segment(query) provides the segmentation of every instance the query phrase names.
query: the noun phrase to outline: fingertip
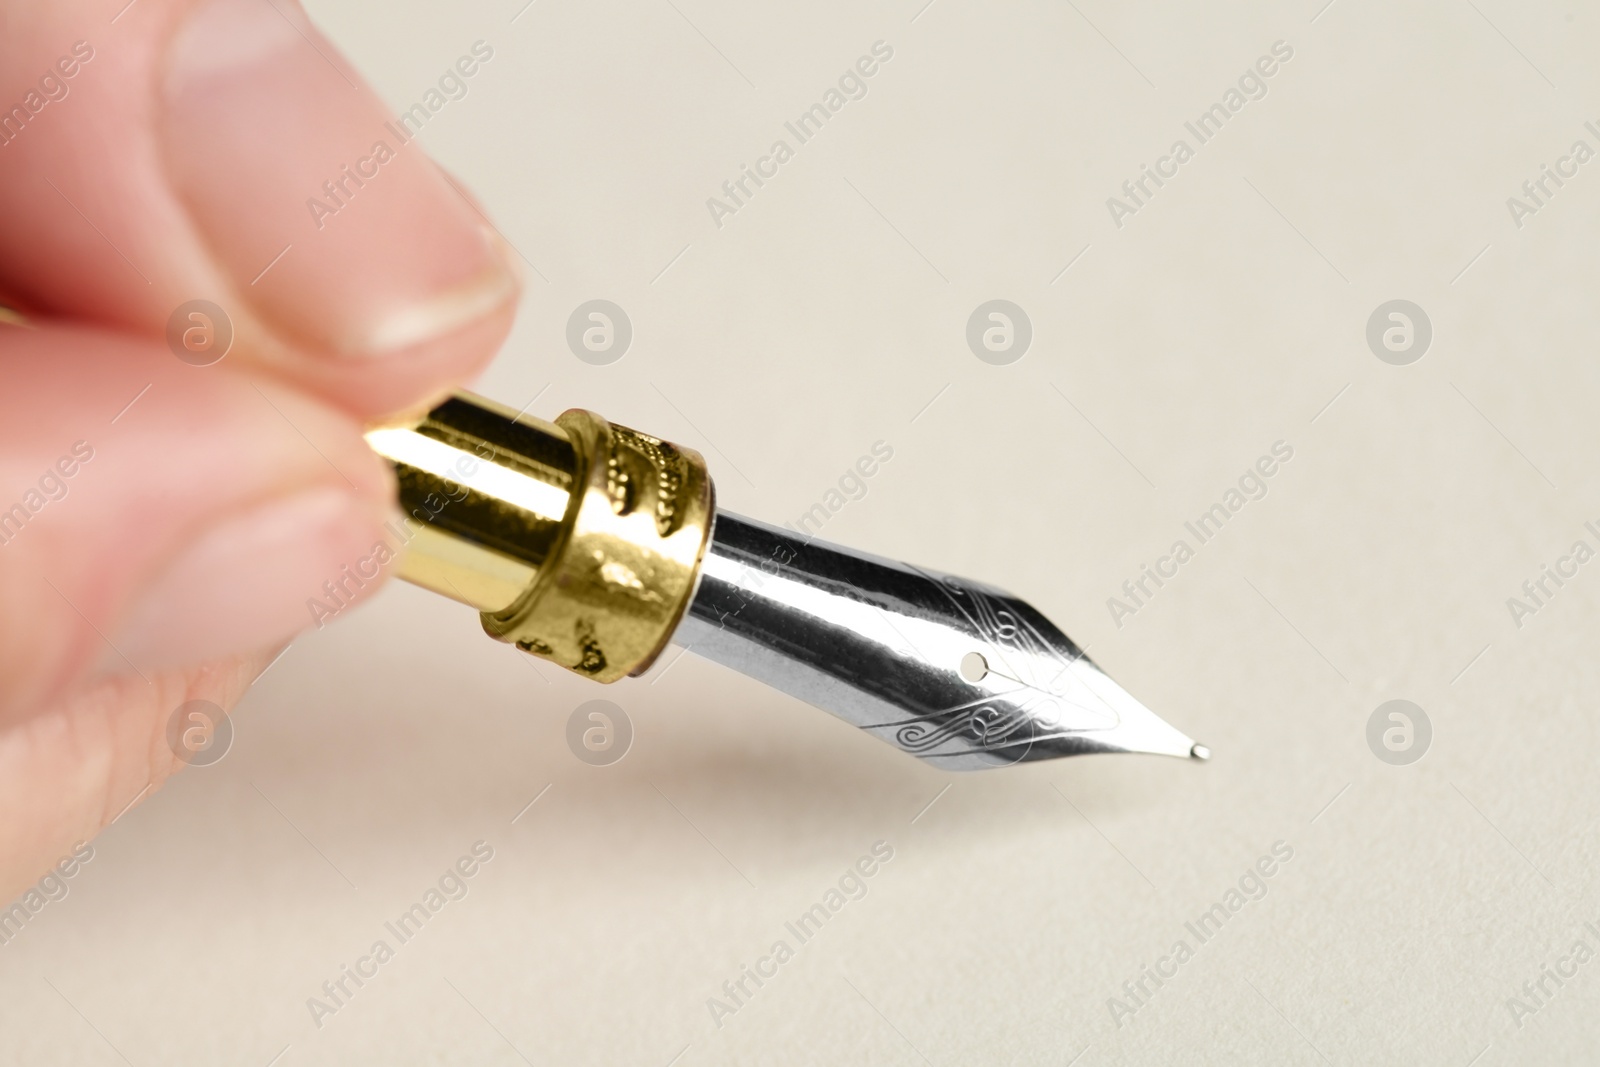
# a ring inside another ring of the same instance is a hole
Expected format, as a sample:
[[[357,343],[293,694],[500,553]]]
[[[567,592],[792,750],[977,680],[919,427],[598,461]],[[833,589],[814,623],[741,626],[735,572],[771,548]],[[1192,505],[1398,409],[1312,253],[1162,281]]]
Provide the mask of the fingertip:
[[[381,359],[330,359],[266,345],[241,355],[235,369],[256,370],[288,386],[305,390],[361,420],[371,421],[403,411],[429,407],[481,371],[494,357],[513,326],[518,308],[515,288],[482,314],[461,315],[459,308],[443,307],[395,318],[387,338],[392,346]],[[441,320],[455,327],[435,337]]]

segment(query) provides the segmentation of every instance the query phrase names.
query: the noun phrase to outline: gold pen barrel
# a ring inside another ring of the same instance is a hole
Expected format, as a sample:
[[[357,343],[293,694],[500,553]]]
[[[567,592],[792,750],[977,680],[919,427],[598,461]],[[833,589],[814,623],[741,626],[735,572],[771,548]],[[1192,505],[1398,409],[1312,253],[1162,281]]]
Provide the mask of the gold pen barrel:
[[[508,608],[531,583],[559,540],[577,468],[577,456],[564,430],[536,419],[519,420],[514,411],[482,398],[459,396],[449,399],[418,420],[368,431],[367,442],[396,467],[401,503],[413,535],[399,566],[401,577],[486,612]]]
[[[644,671],[668,641],[691,597],[713,518],[712,485],[698,453],[610,423],[589,411],[569,410],[552,425],[483,398],[462,392],[417,419],[368,431],[368,443],[395,466],[411,539],[398,567],[401,577],[479,609],[484,627],[491,635],[588,677],[607,682]]]

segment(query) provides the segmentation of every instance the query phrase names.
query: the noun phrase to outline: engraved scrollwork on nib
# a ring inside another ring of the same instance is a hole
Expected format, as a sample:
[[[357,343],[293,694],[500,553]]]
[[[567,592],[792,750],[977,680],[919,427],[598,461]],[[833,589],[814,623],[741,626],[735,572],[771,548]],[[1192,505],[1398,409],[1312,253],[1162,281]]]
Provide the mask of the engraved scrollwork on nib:
[[[895,736],[896,743],[908,752],[920,754],[934,750],[950,741],[959,741],[962,747],[983,749],[1005,747],[1031,738],[1031,717],[1018,707],[995,702],[987,702],[976,707],[918,719],[898,726]]]
[[[925,717],[900,725],[895,734],[896,743],[905,750],[914,754],[921,754],[937,748],[950,740],[968,735],[971,711],[953,715]]]
[[[992,705],[987,705],[973,712],[969,725],[969,734],[980,748],[994,748],[1015,743],[1030,731],[1031,717],[1023,710],[1014,706],[997,707]]]
[[[1041,694],[1066,696],[1061,686],[1070,666],[1084,658],[1084,653],[1069,639],[1044,620],[1044,628],[1027,618],[1009,595],[946,575],[936,575],[921,571],[940,591],[971,628],[976,638],[992,647],[997,653],[998,667],[1016,682]]]

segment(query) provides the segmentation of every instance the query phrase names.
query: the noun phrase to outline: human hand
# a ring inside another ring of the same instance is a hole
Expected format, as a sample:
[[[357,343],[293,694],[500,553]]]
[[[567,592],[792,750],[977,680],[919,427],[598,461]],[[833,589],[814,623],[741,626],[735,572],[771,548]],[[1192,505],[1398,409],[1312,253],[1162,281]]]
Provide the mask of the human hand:
[[[0,0],[6,49],[0,86],[0,302],[21,310],[30,326],[0,325],[0,796],[0,901],[8,900],[180,765],[166,739],[168,717],[193,698],[229,707],[290,637],[313,621],[306,603],[387,537],[382,524],[395,514],[392,474],[362,443],[362,423],[428,402],[486,363],[509,329],[519,288],[515,269],[478,209],[410,142],[401,144],[385,107],[290,0],[95,0],[83,6]],[[168,347],[168,318],[193,299],[223,308],[234,338],[222,362],[198,367],[177,357],[186,323],[200,328],[189,341],[205,348],[205,321],[178,316],[180,344]]]

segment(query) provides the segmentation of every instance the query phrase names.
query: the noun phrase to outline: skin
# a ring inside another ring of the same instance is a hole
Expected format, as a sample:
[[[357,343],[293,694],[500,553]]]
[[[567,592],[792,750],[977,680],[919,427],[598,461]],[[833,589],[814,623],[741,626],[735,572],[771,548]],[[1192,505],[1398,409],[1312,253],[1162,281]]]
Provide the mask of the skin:
[[[383,125],[394,116],[289,0],[109,0],[70,4],[0,0],[0,108],[22,105],[26,119],[0,150],[0,302],[23,313],[27,325],[0,325],[0,824],[0,900],[9,900],[182,765],[165,740],[169,717],[191,698],[230,707],[292,636],[312,623],[305,601],[384,538],[382,523],[393,515],[393,477],[360,438],[371,422],[423,407],[481,369],[509,331],[519,290],[517,271],[476,205],[412,143],[403,146]],[[225,359],[202,368],[177,359],[166,338],[173,309],[198,298],[221,306],[235,334]],[[393,155],[331,215],[316,219],[306,202],[385,138]],[[3,525],[13,505],[25,509],[21,527]]]

